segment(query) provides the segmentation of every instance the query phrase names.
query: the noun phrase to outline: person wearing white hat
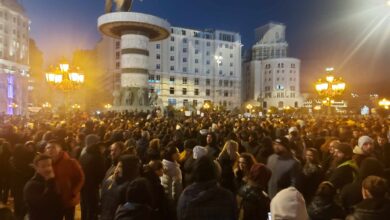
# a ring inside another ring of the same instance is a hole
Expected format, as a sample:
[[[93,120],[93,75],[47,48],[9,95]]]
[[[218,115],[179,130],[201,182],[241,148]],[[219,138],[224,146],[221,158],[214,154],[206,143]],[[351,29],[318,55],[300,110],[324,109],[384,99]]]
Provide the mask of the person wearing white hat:
[[[272,220],[309,220],[308,214],[306,208],[305,201],[301,193],[294,187],[289,187],[282,190],[278,193],[276,195],[271,201],[270,208],[271,212]]]
[[[358,140],[358,145],[353,148],[353,154],[354,154],[353,158],[357,165],[360,166],[361,163],[365,158],[370,157],[375,155],[373,154],[375,149],[374,141],[371,137],[367,136],[361,136]]]

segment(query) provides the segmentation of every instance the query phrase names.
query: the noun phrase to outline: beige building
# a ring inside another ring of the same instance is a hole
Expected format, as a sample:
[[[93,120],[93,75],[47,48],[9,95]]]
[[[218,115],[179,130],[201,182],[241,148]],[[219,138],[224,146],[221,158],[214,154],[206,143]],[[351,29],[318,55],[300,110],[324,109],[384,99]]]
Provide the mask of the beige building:
[[[0,0],[1,4],[0,5],[0,112],[4,112],[8,114],[20,113],[27,108],[28,79],[29,75],[28,73],[29,35],[29,20],[20,4],[15,0]]]
[[[241,102],[241,38],[238,33],[216,30],[209,30],[201,31],[192,29],[176,27],[171,27],[171,35],[168,39],[151,43],[149,50],[149,83],[150,93],[156,93],[161,100],[164,106],[170,105],[180,108],[184,106],[198,108],[202,106],[205,101],[209,101],[213,103],[217,106],[224,106],[229,109],[240,106]],[[105,77],[104,84],[106,89],[111,92],[120,86],[120,41],[104,37],[99,43],[97,48],[99,60],[105,63],[105,69],[107,73]]]

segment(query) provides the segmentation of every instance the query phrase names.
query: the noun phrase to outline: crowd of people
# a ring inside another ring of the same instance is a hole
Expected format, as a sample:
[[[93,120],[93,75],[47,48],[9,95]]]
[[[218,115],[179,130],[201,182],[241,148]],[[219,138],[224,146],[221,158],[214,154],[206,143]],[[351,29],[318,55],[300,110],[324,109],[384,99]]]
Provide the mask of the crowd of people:
[[[80,205],[82,220],[235,220],[326,220],[337,219],[358,220],[385,219],[390,213],[389,187],[390,171],[390,120],[385,118],[354,116],[319,116],[248,118],[226,112],[212,112],[199,116],[161,116],[154,111],[146,113],[141,112],[109,113],[96,115],[76,114],[66,119],[47,115],[43,117],[0,116],[0,219],[35,220],[75,220],[75,208]]]

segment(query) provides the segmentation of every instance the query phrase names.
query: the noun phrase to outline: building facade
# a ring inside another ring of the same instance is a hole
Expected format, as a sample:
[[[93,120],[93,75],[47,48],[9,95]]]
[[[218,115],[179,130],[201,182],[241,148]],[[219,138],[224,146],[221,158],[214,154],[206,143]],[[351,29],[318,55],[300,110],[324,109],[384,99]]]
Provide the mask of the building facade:
[[[247,61],[243,63],[243,88],[248,88],[243,90],[244,101],[249,102],[256,102],[264,108],[268,108],[272,106],[279,108],[290,107],[300,107],[304,104],[300,92],[300,60],[295,58],[288,57],[288,44],[285,39],[285,26],[282,24],[270,23],[255,30],[257,43],[252,47],[251,56]]]
[[[241,102],[241,49],[242,47],[240,35],[238,33],[216,30],[209,30],[201,31],[192,29],[176,27],[171,27],[171,36],[167,39],[162,41],[152,42],[149,49],[149,79],[150,93],[156,93],[161,100],[164,106],[172,105],[177,108],[187,107],[196,109],[201,107],[206,102],[210,102],[217,106],[222,106],[228,109],[240,106]],[[105,87],[108,91],[112,91],[120,85],[120,41],[107,38],[103,38],[98,47],[98,52],[100,59],[111,60],[106,62],[106,67],[107,71]]]
[[[28,65],[29,43],[29,20],[20,4],[15,0],[0,0],[1,4],[0,5],[0,112],[11,114],[21,114],[23,109],[27,109],[28,85],[29,69]]]

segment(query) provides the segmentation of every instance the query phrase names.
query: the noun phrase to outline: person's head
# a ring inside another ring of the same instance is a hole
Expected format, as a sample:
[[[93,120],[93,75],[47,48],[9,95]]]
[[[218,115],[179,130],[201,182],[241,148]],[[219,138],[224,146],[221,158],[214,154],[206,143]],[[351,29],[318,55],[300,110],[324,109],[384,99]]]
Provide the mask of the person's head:
[[[56,140],[52,140],[48,141],[45,147],[45,153],[50,156],[53,160],[53,161],[57,161],[59,158],[63,150],[60,143]]]
[[[352,148],[349,144],[343,143],[339,143],[341,144],[337,144],[334,150],[334,154],[333,155],[337,165],[343,162],[352,158]]]
[[[94,134],[90,134],[86,136],[85,139],[85,146],[88,147],[98,144],[100,141],[100,137],[98,135]]]
[[[110,147],[110,156],[112,161],[114,161],[114,162],[118,160],[125,147],[124,143],[122,142],[117,142],[113,143]]]
[[[306,162],[314,164],[318,164],[319,162],[319,154],[317,149],[313,148],[308,148],[305,153],[305,156]]]
[[[193,151],[193,155],[192,155],[195,160],[202,157],[203,156],[207,155],[208,153],[208,149],[205,147],[199,146],[195,146],[192,151]]]
[[[215,180],[217,179],[217,170],[216,165],[213,160],[209,157],[208,156],[204,156],[198,159],[197,159],[195,163],[194,164],[192,176],[194,182],[198,183],[201,182],[205,182]]]
[[[366,177],[371,176],[383,176],[384,172],[384,167],[382,163],[377,159],[373,157],[367,157],[369,158],[365,158],[361,163],[359,167],[359,180],[363,181]]]
[[[374,149],[374,140],[368,136],[361,136],[358,140],[358,145],[353,149],[353,153],[355,154],[362,155],[369,155],[373,153]]]
[[[27,141],[24,146],[24,148],[28,150],[30,152],[34,152],[36,149],[36,144],[32,141]]]
[[[332,183],[328,181],[323,181],[318,187],[316,191],[315,196],[321,197],[321,198],[329,201],[333,200],[333,199],[336,194],[336,189]]]
[[[250,132],[248,138],[248,142],[253,143],[251,142],[257,141],[258,137],[258,135],[255,131],[251,131],[253,132]]]
[[[302,195],[296,188],[292,187],[287,188],[282,190],[276,194],[274,198],[272,198],[270,206],[271,215],[273,220],[304,220],[309,219],[306,208],[305,201]]]
[[[154,139],[152,139],[149,143],[149,149],[155,150],[159,150],[160,148],[160,139],[156,138]]]
[[[271,178],[271,172],[264,164],[260,163],[255,163],[250,169],[248,176],[248,179],[250,183],[260,187],[264,189],[267,187],[269,179]]]
[[[248,153],[241,153],[238,160],[238,168],[241,170],[245,172],[249,172],[250,168],[251,170],[252,165],[256,163],[256,160],[252,154]]]
[[[160,177],[163,176],[163,165],[161,161],[159,160],[152,160],[145,166],[146,170],[149,170],[153,172],[158,176]]]
[[[273,149],[276,154],[281,155],[282,155],[289,152],[290,150],[290,145],[289,140],[285,137],[281,137],[276,139],[275,140],[273,143]]]
[[[195,139],[189,139],[185,141],[184,144],[184,149],[187,151],[192,151],[196,145],[197,144],[197,140]]]
[[[170,145],[170,144],[163,150],[162,154],[162,158],[166,160],[171,161],[173,162],[178,161],[179,157],[179,151],[175,145]]]
[[[131,203],[140,204],[151,206],[153,205],[152,202],[152,193],[150,184],[147,179],[139,177],[129,183],[126,193],[126,198],[127,202]]]
[[[140,173],[141,163],[140,159],[136,156],[132,155],[124,155],[119,158],[119,161],[116,167],[115,171],[114,171],[117,177],[117,180],[122,181],[128,181],[133,179],[139,176]]]
[[[226,141],[224,146],[222,150],[220,155],[227,154],[230,158],[232,160],[236,160],[238,158],[239,154],[238,152],[239,146],[237,142],[232,140],[227,140],[229,141]]]
[[[206,140],[207,144],[212,144],[214,141],[214,135],[212,133],[208,133],[206,137]]]
[[[387,138],[386,134],[380,134],[382,135],[378,135],[377,140],[379,146],[383,146],[389,142]]]
[[[33,162],[33,166],[36,172],[40,175],[44,177],[47,177],[54,173],[52,165],[52,159],[49,155],[43,154],[39,154],[34,158]]]
[[[376,176],[369,176],[363,180],[362,185],[362,193],[363,199],[376,198],[385,198],[388,192],[388,190],[387,181],[383,178]]]

